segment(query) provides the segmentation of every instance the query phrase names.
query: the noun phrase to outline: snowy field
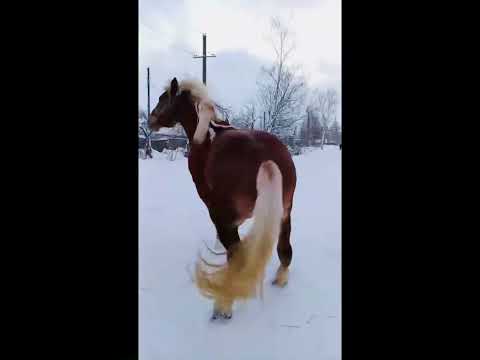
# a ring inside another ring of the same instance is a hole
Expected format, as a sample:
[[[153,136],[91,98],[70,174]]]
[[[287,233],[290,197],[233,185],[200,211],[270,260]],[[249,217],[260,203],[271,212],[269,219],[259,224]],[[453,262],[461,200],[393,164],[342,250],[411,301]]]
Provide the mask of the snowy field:
[[[221,360],[288,360],[303,359],[330,360],[341,359],[341,151],[335,146],[326,146],[324,151],[317,149],[294,158],[298,178],[292,213],[292,229],[291,240],[293,251],[289,283],[282,289],[269,285],[279,264],[278,257],[275,250],[267,270],[263,298],[234,304],[232,319],[226,323],[209,321],[212,311],[212,302],[200,296],[190,276],[198,250],[205,254],[204,240],[213,248],[215,241],[215,228],[211,222],[206,208],[199,198],[187,167],[187,159],[179,155],[175,161],[168,161],[164,155],[155,152],[154,159],[139,161],[139,351],[141,360]],[[244,234],[252,222],[246,222],[239,231]]]

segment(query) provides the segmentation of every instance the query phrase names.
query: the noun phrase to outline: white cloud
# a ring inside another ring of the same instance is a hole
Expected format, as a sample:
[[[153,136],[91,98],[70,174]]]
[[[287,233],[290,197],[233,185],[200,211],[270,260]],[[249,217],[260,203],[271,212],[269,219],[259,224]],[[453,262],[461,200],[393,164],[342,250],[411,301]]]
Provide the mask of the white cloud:
[[[292,60],[301,65],[310,86],[332,86],[341,91],[341,0],[234,0],[230,1],[212,0],[186,0],[167,3],[151,0],[140,0],[140,47],[139,51],[140,93],[140,105],[146,104],[145,81],[146,67],[150,65],[152,74],[152,83],[161,82],[161,86],[170,77],[175,76],[179,77],[189,74],[201,79],[202,59],[192,59],[192,54],[202,52],[202,32],[207,33],[207,51],[216,54],[217,58],[208,58],[207,80],[208,86],[220,89],[211,89],[212,94],[216,92],[235,107],[240,106],[245,99],[254,95],[256,72],[255,67],[273,60],[273,52],[269,40],[271,16],[278,16],[285,21],[295,37],[296,49]]]

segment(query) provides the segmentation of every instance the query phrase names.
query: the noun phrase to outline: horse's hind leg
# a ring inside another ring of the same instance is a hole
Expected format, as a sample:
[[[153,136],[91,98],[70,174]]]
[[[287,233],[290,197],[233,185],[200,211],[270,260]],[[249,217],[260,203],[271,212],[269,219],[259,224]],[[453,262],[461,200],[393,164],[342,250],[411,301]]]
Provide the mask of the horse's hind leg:
[[[227,261],[230,261],[237,245],[240,243],[240,238],[238,232],[238,227],[233,225],[218,224],[216,223],[217,234],[219,242],[223,245],[227,252]],[[232,317],[232,308],[234,299],[227,294],[226,293],[224,297],[215,299],[214,308],[213,312],[212,319],[220,318],[229,319]]]
[[[272,283],[280,287],[284,287],[288,281],[288,268],[291,262],[292,256],[292,248],[290,242],[291,224],[290,211],[287,216],[282,220],[281,229],[279,240],[277,246],[277,252],[281,263],[277,271],[276,276]]]
[[[227,262],[231,259],[236,247],[240,242],[240,238],[238,232],[238,226],[225,223],[217,218],[211,213],[211,217],[217,230],[217,238],[227,251]],[[212,320],[219,318],[230,319],[232,316],[232,308],[234,299],[229,296],[230,295],[225,293],[223,297],[215,299]]]

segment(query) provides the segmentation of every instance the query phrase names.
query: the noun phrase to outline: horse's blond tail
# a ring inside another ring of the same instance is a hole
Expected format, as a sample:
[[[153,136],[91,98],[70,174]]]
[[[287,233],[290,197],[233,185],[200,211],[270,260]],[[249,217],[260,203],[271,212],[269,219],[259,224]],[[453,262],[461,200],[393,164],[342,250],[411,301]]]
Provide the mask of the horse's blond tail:
[[[245,299],[256,296],[262,285],[266,266],[272,254],[273,248],[279,237],[281,219],[283,214],[282,189],[282,175],[277,165],[272,160],[261,163],[257,176],[257,190],[258,194],[253,212],[254,222],[251,229],[244,239],[239,243],[228,263],[219,268],[212,268],[199,261],[196,267],[196,284],[203,295],[221,302],[230,302],[236,299]]]

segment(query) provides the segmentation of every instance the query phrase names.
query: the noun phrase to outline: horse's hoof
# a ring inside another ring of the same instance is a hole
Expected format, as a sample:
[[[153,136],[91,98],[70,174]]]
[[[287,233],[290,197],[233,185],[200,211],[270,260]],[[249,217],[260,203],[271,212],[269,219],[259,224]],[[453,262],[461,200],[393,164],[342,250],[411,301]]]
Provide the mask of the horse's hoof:
[[[272,285],[274,285],[282,288],[285,287],[288,281],[288,275],[289,271],[288,268],[281,265],[280,265],[277,271],[275,279],[273,280]]]
[[[284,287],[287,285],[287,281],[280,281],[277,279],[276,279],[272,281],[272,285],[283,288]]]
[[[213,321],[218,319],[229,320],[232,318],[232,313],[228,313],[216,311],[213,312],[211,319]]]

